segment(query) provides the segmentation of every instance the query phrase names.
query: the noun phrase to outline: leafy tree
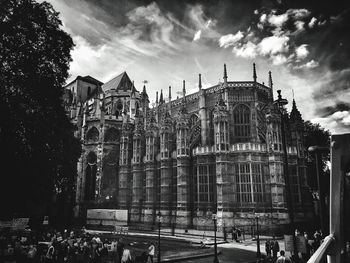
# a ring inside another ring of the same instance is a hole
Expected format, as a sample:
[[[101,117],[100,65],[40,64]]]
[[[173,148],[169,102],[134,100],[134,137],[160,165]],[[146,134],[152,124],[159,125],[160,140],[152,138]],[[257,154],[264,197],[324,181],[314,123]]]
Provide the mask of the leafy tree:
[[[306,150],[311,146],[330,147],[330,132],[321,127],[320,124],[314,124],[309,121],[304,122],[305,132],[305,144]],[[307,166],[308,170],[308,181],[310,188],[317,189],[316,161],[314,154],[308,152],[307,156],[308,158]],[[324,181],[327,179],[327,174],[329,174],[329,171],[327,171],[327,163],[330,159],[330,153],[323,153],[320,164],[320,172],[322,172]]]
[[[1,2],[0,11],[0,86],[0,109],[1,119],[0,140],[2,151],[2,158],[0,192],[0,214],[5,215],[11,215],[15,213],[47,213],[46,209],[55,194],[71,190],[75,173],[76,162],[81,150],[79,141],[73,135],[74,128],[68,119],[64,110],[62,101],[63,85],[68,76],[69,64],[71,60],[70,52],[74,45],[70,36],[62,30],[58,14],[48,2],[38,3],[33,0],[9,0]]]

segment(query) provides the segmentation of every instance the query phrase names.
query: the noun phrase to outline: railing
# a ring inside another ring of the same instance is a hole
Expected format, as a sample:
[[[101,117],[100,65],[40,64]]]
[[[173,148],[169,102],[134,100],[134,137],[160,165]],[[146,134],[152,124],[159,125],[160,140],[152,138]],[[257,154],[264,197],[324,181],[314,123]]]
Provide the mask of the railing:
[[[307,263],[318,263],[322,261],[327,254],[326,254],[329,248],[335,241],[335,239],[333,235],[331,233],[331,235],[326,236],[323,242],[320,246],[311,257],[308,261]]]

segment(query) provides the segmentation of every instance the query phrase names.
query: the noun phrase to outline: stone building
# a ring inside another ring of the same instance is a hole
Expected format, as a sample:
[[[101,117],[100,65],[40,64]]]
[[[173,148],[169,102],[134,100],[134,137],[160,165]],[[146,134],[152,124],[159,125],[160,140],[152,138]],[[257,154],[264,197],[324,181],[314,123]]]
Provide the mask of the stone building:
[[[78,172],[76,188],[76,215],[84,217],[88,208],[128,209],[130,224],[137,223],[154,224],[160,211],[164,224],[182,228],[198,228],[212,223],[211,214],[216,213],[220,224],[231,225],[247,225],[252,223],[257,214],[260,218],[260,223],[266,225],[284,224],[289,222],[288,207],[292,204],[296,221],[304,221],[311,217],[312,206],[306,180],[306,169],[303,138],[303,121],[294,100],[290,114],[285,111],[283,116],[288,157],[289,184],[291,191],[291,202],[287,202],[288,198],[284,170],[280,109],[273,102],[273,84],[270,72],[268,85],[258,83],[254,64],[253,81],[229,81],[224,65],[223,82],[206,89],[202,89],[200,73],[197,93],[186,95],[185,81],[183,81],[183,97],[172,100],[170,86],[167,100],[163,91],[156,95],[156,103],[151,107],[145,85],[140,93],[125,72],[103,84],[89,76],[78,78],[66,86],[65,104],[69,115],[77,127],[76,134],[82,140],[83,152],[78,164]]]

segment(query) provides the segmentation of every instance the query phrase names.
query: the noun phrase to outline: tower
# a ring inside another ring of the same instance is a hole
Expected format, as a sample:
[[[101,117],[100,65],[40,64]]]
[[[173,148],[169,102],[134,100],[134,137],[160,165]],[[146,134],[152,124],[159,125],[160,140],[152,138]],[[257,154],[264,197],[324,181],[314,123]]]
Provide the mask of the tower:
[[[173,124],[171,120],[171,117],[168,111],[164,111],[162,118],[162,121],[160,127],[160,176],[159,180],[160,194],[160,211],[164,220],[165,225],[170,223],[170,216],[172,208],[173,203],[172,196],[172,178],[173,174],[172,167],[173,138]]]
[[[145,188],[143,184],[144,182],[143,160],[145,146],[144,145],[145,142],[144,137],[144,129],[143,118],[139,114],[135,114],[135,124],[133,134],[133,144],[132,167],[132,198],[131,221],[134,222],[142,222],[142,216],[143,208],[142,210],[144,199],[144,190]]]
[[[189,162],[190,154],[188,137],[189,131],[189,116],[186,109],[185,103],[185,97],[182,108],[181,108],[177,118],[176,129],[176,137],[177,141],[176,145],[177,161],[177,205],[176,224],[186,226],[191,225],[190,202],[190,184],[191,186],[190,177],[190,166]]]
[[[219,94],[214,109],[214,132],[215,136],[214,141],[215,152],[216,158],[216,181],[214,186],[215,190],[216,200],[215,208],[218,214],[218,218],[222,218],[223,214],[223,208],[228,206],[228,197],[225,185],[228,181],[228,173],[227,168],[229,145],[229,135],[228,114],[227,107],[223,99],[221,94]]]
[[[157,123],[154,109],[152,109],[147,117],[147,124],[145,133],[146,141],[145,163],[144,161],[146,183],[145,192],[144,220],[146,222],[155,223],[156,219],[157,201],[157,194],[160,186],[158,184],[159,179],[159,175],[157,167],[157,162],[156,158],[159,153],[159,138],[158,127]]]

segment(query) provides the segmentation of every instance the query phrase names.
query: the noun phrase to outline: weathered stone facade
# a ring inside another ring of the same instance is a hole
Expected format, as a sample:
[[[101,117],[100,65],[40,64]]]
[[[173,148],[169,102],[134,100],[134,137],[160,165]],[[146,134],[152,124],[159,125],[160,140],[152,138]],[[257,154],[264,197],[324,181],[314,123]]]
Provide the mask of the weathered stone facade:
[[[169,86],[169,99],[165,102],[162,91],[153,108],[149,107],[149,99],[144,86],[142,92],[138,92],[125,72],[105,84],[99,82],[90,77],[81,77],[67,86],[66,106],[73,123],[77,126],[76,136],[80,136],[83,147],[83,153],[78,164],[76,203],[76,216],[83,216],[87,208],[105,208],[128,209],[129,213],[130,223],[155,223],[157,214],[161,213],[164,224],[184,228],[200,228],[211,223],[211,213],[217,213],[219,222],[229,225],[250,225],[257,212],[260,217],[260,222],[265,225],[289,223],[285,179],[283,169],[283,150],[281,136],[281,115],[273,101],[273,86],[270,74],[268,87],[256,81],[255,67],[252,81],[237,82],[228,80],[225,66],[223,83],[202,90],[201,76],[199,76],[199,91],[186,96],[185,82],[183,82],[183,97],[171,101],[171,90]],[[290,184],[296,221],[306,220],[311,217],[311,203],[306,181],[306,169],[303,138],[303,122],[294,100],[292,111],[285,118]],[[79,86],[79,82],[84,82],[83,88]]]

